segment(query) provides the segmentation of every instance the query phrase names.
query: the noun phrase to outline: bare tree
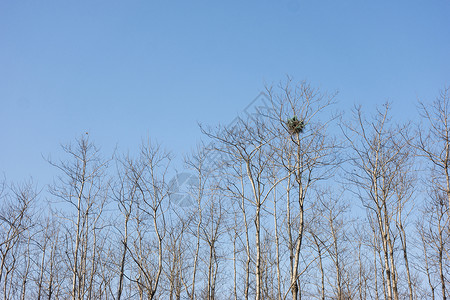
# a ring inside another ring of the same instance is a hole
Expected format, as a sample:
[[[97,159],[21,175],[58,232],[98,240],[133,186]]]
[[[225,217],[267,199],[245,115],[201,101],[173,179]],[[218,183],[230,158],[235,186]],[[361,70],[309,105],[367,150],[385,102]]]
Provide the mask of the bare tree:
[[[450,88],[445,87],[439,94],[433,102],[429,103],[419,102],[419,108],[422,123],[419,126],[417,132],[417,140],[415,145],[418,150],[418,155],[425,158],[426,168],[426,184],[430,201],[426,201],[429,203],[425,208],[425,215],[430,222],[429,226],[425,225],[419,226],[419,231],[422,238],[425,256],[437,251],[438,256],[431,260],[426,258],[426,267],[429,283],[434,298],[434,286],[429,275],[429,263],[437,263],[441,266],[438,271],[441,284],[441,293],[444,300],[447,294],[445,284],[448,280],[445,275],[445,255],[449,260],[445,245],[445,237],[450,229],[450,224],[447,222],[450,217],[450,211],[448,208],[450,205]],[[441,215],[444,211],[448,216]],[[431,248],[429,252],[427,250],[428,246]],[[434,257],[434,255],[427,257],[429,258]]]
[[[448,245],[450,243],[449,220],[448,213],[449,207],[446,199],[446,195],[443,191],[435,190],[430,193],[429,203],[424,208],[421,222],[419,222],[419,232],[422,239],[426,265],[425,265],[432,296],[434,297],[437,284],[432,282],[433,274],[437,274],[440,287],[440,294],[444,300],[447,298],[448,290],[447,284],[450,277]]]
[[[192,258],[191,267],[189,271],[183,272],[183,280],[186,292],[189,299],[195,299],[198,276],[199,264],[201,259],[200,255],[200,251],[202,247],[202,242],[203,214],[205,207],[206,190],[210,180],[211,173],[210,166],[208,166],[208,153],[203,145],[197,147],[196,151],[191,154],[190,156],[185,158],[186,168],[192,172],[192,185],[188,187],[187,195],[186,196],[192,198],[194,203],[188,213],[188,226],[187,230],[193,239],[190,249],[188,249]]]
[[[422,264],[423,262],[423,267],[421,268],[426,275],[427,279],[427,282],[430,288],[430,293],[426,293],[426,296],[430,296],[433,300],[435,299],[435,295],[436,283],[434,282],[434,278],[432,273],[433,265],[433,259],[430,264],[428,257],[430,253],[428,247],[429,249],[428,237],[425,236],[425,232],[427,231],[425,225],[423,221],[422,222],[418,221],[416,226],[421,239],[420,240],[422,247],[423,259]]]
[[[317,226],[319,222],[313,224],[314,230],[310,230],[313,228],[309,228],[310,234],[310,238],[315,247],[315,249],[317,252],[317,265],[319,269],[320,273],[320,286],[318,289],[318,295],[321,300],[325,300],[326,298],[325,276],[324,261],[326,259],[327,247],[328,241],[324,241],[319,235],[320,230]]]
[[[374,298],[378,300],[379,299],[378,290],[378,285],[376,261],[376,251],[375,247],[369,248],[365,240],[367,237],[366,233],[367,229],[363,227],[357,222],[353,230],[353,234],[352,234],[355,238],[353,242],[355,248],[355,258],[357,262],[357,270],[354,276],[358,278],[356,282],[356,293],[355,298],[362,300],[363,299]],[[366,249],[372,250],[373,254],[373,270],[371,267],[371,262],[368,258]],[[374,297],[369,297],[371,294],[370,286],[374,286],[375,293]],[[371,282],[372,277],[370,273],[374,273],[373,282]]]
[[[154,299],[160,282],[163,270],[163,242],[168,230],[166,222],[166,213],[170,205],[169,201],[170,191],[166,177],[171,160],[171,155],[162,149],[160,145],[156,145],[149,142],[142,145],[139,158],[135,162],[131,171],[132,181],[137,184],[138,201],[133,205],[137,205],[133,215],[134,226],[133,224],[133,239],[128,247],[128,252],[130,256],[137,268],[137,272],[132,280],[137,284],[140,299]]]
[[[0,195],[4,199],[0,205],[0,282],[3,286],[1,292],[5,300],[6,299],[25,297],[27,280],[29,279],[30,257],[30,247],[32,232],[31,232],[34,222],[32,217],[33,213],[33,207],[36,200],[37,194],[31,181],[22,185],[14,185],[9,189],[9,193],[1,194],[5,191],[6,183],[0,183]],[[25,269],[20,270],[21,266]]]
[[[413,199],[416,181],[415,170],[412,169],[413,161],[406,161],[401,167],[403,171],[399,173],[397,182],[394,186],[395,192],[395,202],[394,213],[395,222],[398,234],[401,244],[401,248],[405,265],[406,277],[408,285],[408,295],[410,300],[414,299],[414,286],[411,271],[408,247],[407,229],[406,228],[408,218],[411,214],[414,207]],[[413,154],[412,148],[409,152]],[[406,136],[405,131],[402,135]],[[409,137],[407,141],[410,141]]]
[[[124,226],[117,228],[121,241],[120,245],[122,247],[118,261],[118,280],[116,296],[117,300],[121,300],[124,290],[124,282],[127,277],[129,278],[130,274],[126,275],[126,269],[128,258],[128,250],[130,246],[130,238],[133,234],[130,224],[132,221],[138,207],[138,202],[140,198],[139,193],[139,182],[142,175],[142,169],[136,169],[139,167],[135,165],[135,161],[128,156],[127,156],[122,159],[117,159],[117,173],[116,178],[111,189],[113,200],[117,203],[117,207],[123,219],[118,226]]]
[[[246,188],[244,183],[245,177],[245,172],[240,165],[239,168],[235,168],[235,178],[238,182],[238,184],[234,185],[234,181],[230,181],[229,187],[233,187],[233,189],[229,189],[231,194],[231,198],[236,200],[236,205],[233,206],[234,210],[234,260],[236,260],[238,254],[241,252],[245,253],[245,258],[243,261],[244,268],[243,281],[244,281],[243,290],[244,299],[249,299],[251,265],[252,259],[252,253],[250,243],[250,237],[249,210],[247,207],[247,200],[245,196]],[[236,245],[236,240],[240,241],[238,248]],[[234,290],[237,291],[236,283],[235,285]],[[242,216],[242,219],[239,217]]]
[[[50,192],[63,202],[63,206],[57,213],[60,219],[60,223],[64,229],[64,239],[67,263],[72,278],[70,296],[73,300],[92,296],[94,285],[94,279],[97,275],[98,253],[98,238],[103,224],[101,218],[107,198],[107,185],[105,181],[105,172],[108,162],[102,159],[97,148],[89,141],[88,137],[83,136],[73,145],[62,146],[69,158],[67,161],[56,162],[49,160],[52,165],[59,169],[62,174],[57,182],[51,187]]]
[[[271,130],[276,139],[271,144],[277,156],[277,164],[284,169],[289,181],[286,200],[287,204],[286,214],[290,263],[290,290],[294,300],[299,297],[299,265],[305,226],[305,207],[309,192],[316,182],[330,178],[333,174],[333,167],[338,164],[337,155],[338,145],[327,133],[329,123],[335,119],[332,113],[326,110],[334,103],[334,95],[327,95],[312,87],[307,82],[293,83],[289,77],[287,83],[278,85],[278,89],[268,86],[267,91],[272,106],[268,113],[270,119],[274,120]],[[319,120],[320,116],[325,117],[324,121]]]
[[[335,296],[337,300],[351,299],[351,290],[348,285],[346,285],[345,275],[349,272],[348,267],[346,267],[346,259],[349,254],[348,243],[346,243],[347,237],[347,229],[350,224],[350,220],[345,219],[345,214],[349,206],[341,200],[339,201],[341,197],[333,197],[333,195],[322,194],[319,197],[325,219],[328,226],[328,233],[331,244],[328,249],[335,271],[335,281],[334,285],[335,289]]]
[[[165,285],[165,289],[168,291],[169,299],[181,299],[181,295],[183,288],[183,273],[184,265],[183,261],[188,257],[185,253],[186,247],[185,242],[187,222],[182,215],[170,221],[170,226],[168,226],[167,236],[164,245],[164,254],[163,258],[164,263],[163,270],[166,278]]]
[[[426,124],[420,126],[417,135],[418,137],[416,146],[419,150],[421,155],[425,157],[429,162],[431,179],[433,186],[446,193],[447,201],[450,205],[450,88],[445,88],[431,104],[427,104],[419,102],[422,119]]]
[[[218,277],[222,269],[219,264],[223,263],[223,255],[221,252],[220,244],[223,240],[224,232],[225,234],[227,228],[226,223],[226,217],[227,215],[224,206],[224,199],[218,186],[211,186],[212,189],[208,192],[207,200],[204,204],[204,219],[201,228],[201,237],[206,244],[206,268],[207,272],[206,297],[209,300],[215,299],[217,297]]]
[[[345,134],[354,155],[350,157],[351,169],[349,179],[358,190],[357,195],[370,214],[374,216],[377,227],[375,231],[379,234],[382,243],[384,260],[384,269],[386,273],[387,299],[399,299],[397,265],[395,259],[395,224],[393,220],[403,206],[394,200],[396,196],[404,196],[400,194],[396,194],[397,188],[402,181],[404,174],[408,171],[405,166],[409,166],[412,158],[410,151],[409,142],[402,134],[407,131],[407,126],[390,126],[389,113],[390,109],[389,104],[385,104],[383,110],[377,110],[373,120],[368,121],[364,116],[360,107],[356,108],[355,113],[356,125],[347,124]],[[405,200],[400,198],[400,202]]]
[[[268,145],[270,136],[267,136],[267,130],[265,120],[259,118],[255,120],[248,120],[240,119],[233,128],[221,128],[215,132],[211,130],[203,130],[204,133],[216,143],[214,150],[220,152],[227,161],[227,166],[231,166],[227,170],[231,179],[227,182],[228,190],[236,199],[242,199],[242,204],[241,208],[246,226],[248,226],[246,209],[250,203],[253,212],[254,220],[256,253],[255,266],[255,279],[256,283],[255,292],[255,299],[261,299],[262,285],[262,268],[261,263],[262,259],[261,240],[262,229],[261,227],[262,209],[269,196],[280,180],[273,184],[268,184],[267,176],[272,166],[270,158],[273,151]]]
[[[65,250],[60,247],[62,244],[60,240],[60,229],[58,225],[58,220],[52,216],[44,216],[41,221],[42,223],[39,230],[37,238],[35,242],[37,247],[36,268],[37,275],[36,282],[37,287],[36,299],[56,299],[60,298],[60,291],[63,286],[63,281],[59,279],[65,276],[65,270],[61,267],[62,254]]]

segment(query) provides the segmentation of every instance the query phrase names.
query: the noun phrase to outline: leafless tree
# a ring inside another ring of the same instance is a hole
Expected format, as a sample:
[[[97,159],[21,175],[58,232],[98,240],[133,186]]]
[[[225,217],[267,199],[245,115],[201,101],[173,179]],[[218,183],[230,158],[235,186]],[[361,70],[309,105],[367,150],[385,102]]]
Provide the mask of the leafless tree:
[[[406,201],[402,198],[395,198],[405,196],[398,189],[411,162],[412,156],[410,152],[409,141],[403,137],[403,133],[407,132],[407,126],[390,125],[389,104],[385,104],[383,109],[378,109],[372,120],[367,120],[359,106],[355,110],[355,125],[347,124],[344,132],[354,154],[350,157],[351,167],[349,179],[358,191],[356,193],[368,211],[369,215],[373,216],[377,226],[375,230],[381,240],[383,251],[386,280],[387,299],[399,299],[397,264],[395,258],[395,239],[397,234],[395,230],[395,217],[404,206],[396,204]]]
[[[112,198],[116,204],[122,218],[117,226],[117,230],[120,236],[120,245],[121,247],[120,254],[117,265],[118,271],[118,280],[116,296],[117,300],[121,300],[124,290],[124,282],[131,274],[126,275],[127,269],[127,263],[129,259],[128,250],[130,246],[130,240],[133,233],[130,223],[132,222],[138,207],[138,202],[140,198],[138,189],[143,170],[138,167],[133,159],[126,155],[123,159],[116,159],[116,167],[117,165],[116,177],[111,189]]]
[[[247,219],[247,210],[249,203],[253,214],[255,233],[256,258],[255,259],[255,299],[261,299],[262,285],[262,248],[261,250],[262,241],[261,214],[266,201],[275,187],[281,180],[273,184],[269,184],[267,177],[272,166],[270,158],[273,151],[268,145],[269,141],[271,137],[267,135],[267,130],[265,120],[259,118],[255,120],[248,120],[240,119],[234,127],[230,128],[220,128],[215,132],[212,130],[204,130],[204,133],[215,142],[214,151],[220,152],[227,161],[229,176],[230,180],[227,183],[229,193],[236,199],[242,199],[242,203],[241,210],[243,214],[245,226],[248,226]],[[248,263],[250,263],[250,258],[248,255]],[[248,291],[244,297],[248,297]]]
[[[450,204],[450,88],[445,88],[440,93],[438,97],[430,104],[419,102],[422,119],[425,124],[420,125],[417,135],[418,136],[416,146],[419,150],[419,153],[427,159],[430,165],[430,176],[432,184],[438,189],[443,191],[446,195],[448,204]]]
[[[208,300],[214,299],[217,297],[218,277],[220,276],[221,266],[224,260],[220,245],[223,240],[227,228],[226,223],[226,218],[227,214],[224,207],[224,198],[223,198],[220,190],[216,187],[212,186],[212,190],[208,192],[207,200],[204,204],[204,219],[202,223],[201,230],[202,231],[201,236],[206,245],[206,251],[207,255],[205,260],[206,264],[207,275],[206,294]]]
[[[440,266],[438,272],[440,278],[441,292],[443,299],[447,297],[446,285],[445,283],[449,281],[445,274],[445,261],[449,260],[448,253],[445,246],[446,238],[450,229],[450,225],[448,221],[450,215],[450,180],[450,88],[445,87],[432,103],[419,102],[419,109],[422,122],[418,125],[417,137],[415,145],[418,150],[418,155],[425,158],[426,174],[426,188],[429,196],[424,211],[425,216],[430,223],[428,225],[424,224],[419,226],[419,232],[422,242],[424,242],[423,248],[425,256],[428,280],[433,297],[435,287],[430,277],[429,272],[431,266],[436,263]],[[437,251],[437,257],[431,254]],[[443,216],[444,212],[448,216]]]
[[[4,182],[0,184],[0,195],[3,199],[0,205],[0,282],[2,285],[1,293],[4,299],[19,298],[25,298],[27,281],[31,262],[30,255],[31,231],[34,225],[33,216],[33,208],[36,201],[37,193],[32,182],[28,182],[21,185],[13,185],[6,191],[6,185]]]
[[[422,219],[419,223],[419,233],[422,239],[424,254],[426,273],[433,297],[435,293],[442,296],[443,299],[446,299],[449,292],[447,284],[450,277],[449,256],[448,246],[450,242],[449,222],[448,213],[449,208],[446,195],[443,191],[438,190],[434,190],[429,199],[430,200],[424,209]],[[436,284],[433,274],[438,274],[437,282]],[[440,285],[440,294],[435,288]]]
[[[185,196],[192,199],[192,204],[187,211],[188,224],[187,225],[187,232],[191,239],[190,246],[187,250],[190,252],[189,256],[193,258],[190,261],[191,268],[185,268],[182,275],[186,293],[189,299],[194,299],[197,292],[199,267],[201,259],[200,252],[203,247],[202,238],[202,232],[204,217],[205,202],[207,191],[211,177],[211,166],[208,166],[208,153],[204,145],[199,145],[193,153],[185,158],[185,164],[188,171],[192,172],[190,179],[192,184],[189,185]]]
[[[417,172],[413,168],[413,160],[405,161],[401,167],[402,172],[399,172],[398,179],[394,186],[395,192],[394,200],[395,199],[394,216],[396,227],[401,244],[400,246],[402,251],[404,264],[405,264],[406,278],[408,286],[408,295],[410,300],[414,299],[414,285],[411,272],[409,250],[408,252],[409,246],[407,235],[407,225],[408,217],[411,215],[414,208],[413,197],[414,199],[415,184],[417,183],[416,176]],[[411,148],[410,147],[409,153],[414,154]],[[407,132],[402,132],[405,137]],[[408,142],[411,140],[409,137]]]
[[[49,160],[49,162],[63,174],[58,177],[58,181],[50,188],[51,194],[61,200],[64,207],[57,212],[61,225],[64,229],[64,242],[67,267],[70,269],[71,277],[70,297],[75,300],[93,296],[94,290],[94,280],[97,275],[99,249],[98,245],[99,237],[103,225],[101,219],[107,198],[107,186],[105,172],[108,162],[102,159],[98,149],[90,142],[88,137],[83,136],[77,140],[75,145],[63,146],[63,150],[69,156],[68,160],[56,162]]]
[[[133,229],[134,232],[133,239],[128,247],[129,253],[137,268],[137,273],[132,280],[137,284],[140,299],[154,299],[160,282],[163,270],[163,256],[164,246],[163,242],[167,233],[166,213],[170,206],[169,198],[170,194],[170,189],[166,178],[171,159],[171,155],[162,149],[160,145],[156,145],[148,142],[142,145],[139,158],[135,161],[135,166],[132,171],[133,181],[137,183],[139,201],[137,202],[133,217],[134,224]]]
[[[294,300],[299,297],[299,266],[305,226],[305,211],[310,191],[317,182],[332,177],[334,168],[338,162],[337,156],[339,145],[328,134],[328,125],[337,117],[329,110],[334,102],[334,95],[327,95],[305,82],[294,83],[290,77],[285,83],[281,83],[278,88],[268,87],[267,92],[272,107],[267,113],[269,118],[273,120],[271,130],[275,138],[271,144],[277,156],[278,165],[284,169],[289,182],[286,199],[287,203],[286,218],[288,237],[288,245],[290,261],[290,290]]]

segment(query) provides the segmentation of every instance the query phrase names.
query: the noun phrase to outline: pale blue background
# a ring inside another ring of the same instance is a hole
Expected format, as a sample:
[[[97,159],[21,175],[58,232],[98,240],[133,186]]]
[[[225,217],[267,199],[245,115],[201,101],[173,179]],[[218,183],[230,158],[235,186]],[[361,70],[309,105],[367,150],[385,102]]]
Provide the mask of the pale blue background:
[[[41,185],[48,183],[55,172],[41,157],[50,154],[57,158],[60,153],[59,144],[69,142],[88,131],[92,140],[109,155],[117,143],[120,151],[133,150],[146,135],[155,138],[180,157],[197,143],[201,136],[196,122],[209,124],[228,123],[254,99],[267,83],[278,82],[288,74],[299,80],[305,79],[326,91],[338,91],[339,107],[345,110],[358,103],[368,107],[392,99],[396,118],[416,118],[416,99],[432,100],[442,88],[450,83],[450,0],[411,1],[322,0],[158,1],[68,1],[26,1],[0,0],[0,171],[12,182],[32,177]]]

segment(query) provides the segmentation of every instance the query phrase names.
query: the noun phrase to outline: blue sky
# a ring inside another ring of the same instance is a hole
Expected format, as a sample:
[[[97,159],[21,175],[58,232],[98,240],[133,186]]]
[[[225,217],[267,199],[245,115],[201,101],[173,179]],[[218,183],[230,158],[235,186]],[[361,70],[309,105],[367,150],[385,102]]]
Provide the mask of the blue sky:
[[[432,100],[443,87],[450,84],[450,0],[424,1],[299,0],[221,1],[15,1],[5,0],[0,3],[0,170],[9,180],[16,181],[32,177],[41,185],[48,183],[55,171],[41,158],[50,154],[57,157],[60,153],[59,145],[69,142],[88,131],[92,140],[108,154],[116,144],[121,151],[133,150],[146,135],[159,141],[179,157],[195,145],[201,137],[197,122],[208,124],[228,123],[254,99],[267,83],[277,83],[288,74],[299,80],[307,80],[324,91],[338,91],[339,107],[346,110],[357,103],[367,107],[390,100],[394,103],[394,112],[399,118],[416,117],[416,99]]]

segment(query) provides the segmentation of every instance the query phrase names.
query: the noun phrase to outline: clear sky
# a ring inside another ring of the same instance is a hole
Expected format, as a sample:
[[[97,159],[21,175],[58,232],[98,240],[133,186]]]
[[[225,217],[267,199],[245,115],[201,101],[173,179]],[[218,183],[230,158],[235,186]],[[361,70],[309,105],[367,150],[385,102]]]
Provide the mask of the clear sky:
[[[279,82],[288,74],[299,80],[305,79],[325,91],[339,91],[337,99],[342,110],[357,104],[368,106],[391,99],[398,117],[416,116],[415,105],[417,99],[432,100],[445,85],[450,85],[450,0],[376,0],[335,0],[145,1],[59,0],[25,1],[1,0],[0,9],[0,170],[9,180],[16,181],[32,177],[41,185],[48,183],[54,171],[41,157],[60,153],[59,144],[69,142],[87,131],[93,141],[109,154],[117,143],[120,150],[134,149],[146,135],[156,139],[179,156],[194,146],[201,136],[196,122],[209,124],[228,123],[254,99],[267,83]]]

